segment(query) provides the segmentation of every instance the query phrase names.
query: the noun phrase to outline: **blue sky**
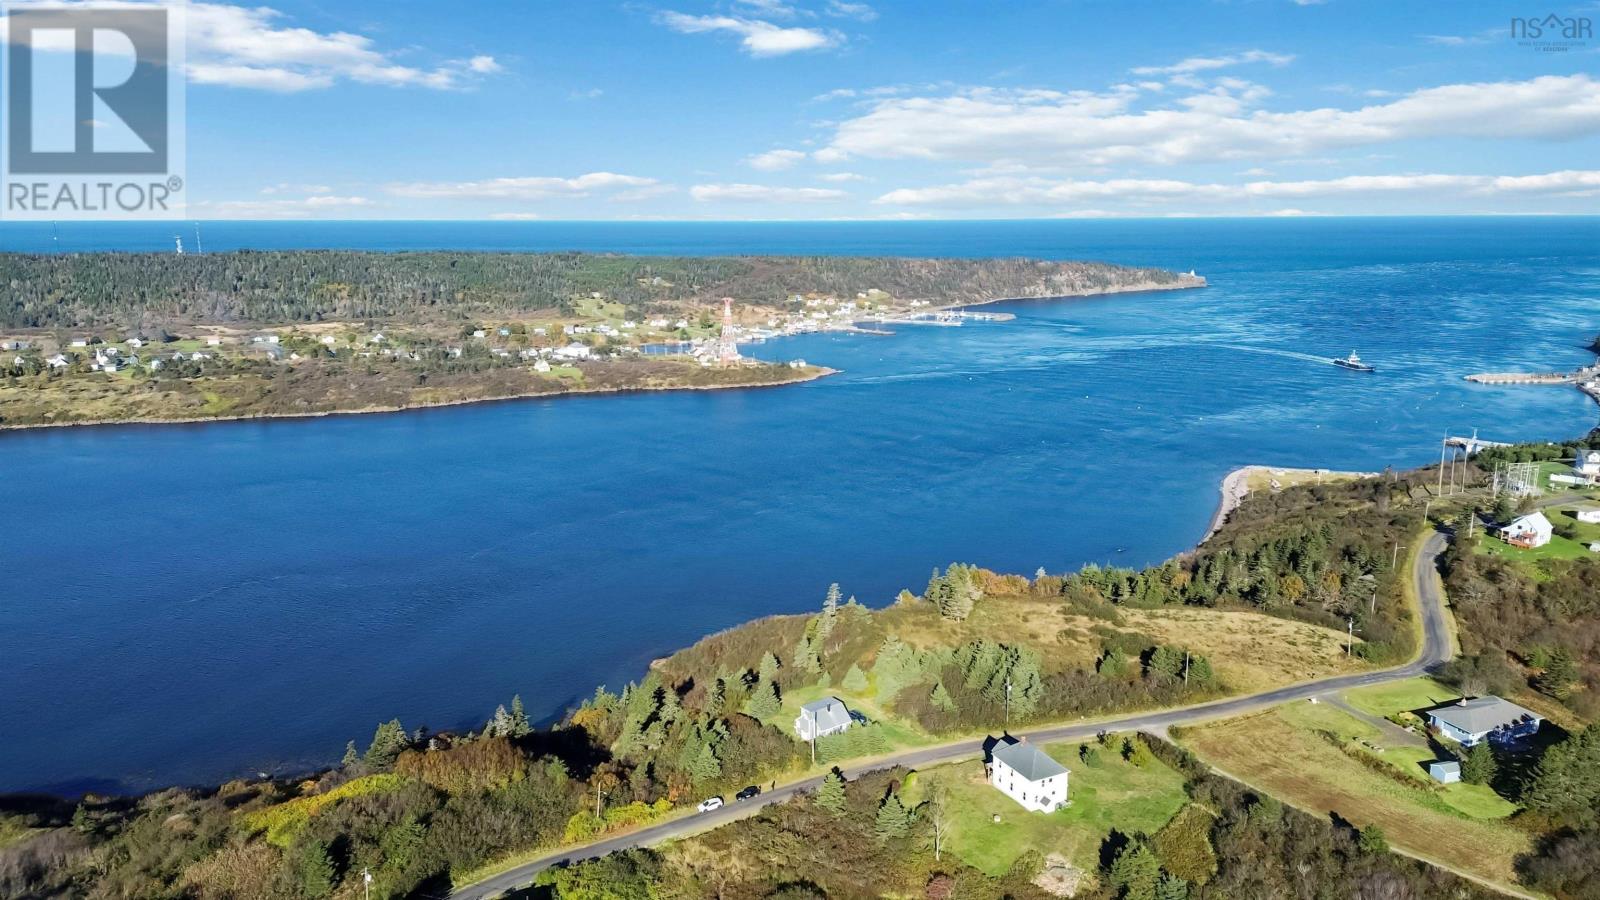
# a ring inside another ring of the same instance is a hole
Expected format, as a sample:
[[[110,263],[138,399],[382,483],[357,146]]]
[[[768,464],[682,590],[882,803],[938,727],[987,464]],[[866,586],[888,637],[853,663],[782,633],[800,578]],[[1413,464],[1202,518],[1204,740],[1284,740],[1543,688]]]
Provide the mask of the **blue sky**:
[[[189,10],[188,171],[191,215],[207,218],[346,218],[753,219],[1600,212],[1600,39],[1559,51],[1522,44],[1509,33],[1512,15],[1600,18],[1600,5],[1256,0],[1181,3],[773,0],[607,0],[444,3],[262,0],[266,6],[192,3]]]

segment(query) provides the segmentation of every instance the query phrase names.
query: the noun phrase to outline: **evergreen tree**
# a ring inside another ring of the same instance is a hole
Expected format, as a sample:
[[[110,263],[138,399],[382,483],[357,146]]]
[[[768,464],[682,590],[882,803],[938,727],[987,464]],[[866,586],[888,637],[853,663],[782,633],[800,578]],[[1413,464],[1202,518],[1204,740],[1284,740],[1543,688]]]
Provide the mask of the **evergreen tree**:
[[[745,709],[751,716],[764,722],[777,715],[781,708],[781,698],[776,684],[769,681],[763,681],[758,684],[746,704]]]
[[[779,659],[770,651],[763,654],[759,664],[758,677],[762,681],[773,681],[780,667]]]
[[[360,762],[360,757],[358,753],[356,742],[352,740],[347,743],[341,762],[341,767],[348,770]]]
[[[1375,824],[1369,824],[1358,832],[1357,839],[1358,847],[1362,852],[1375,855],[1388,852],[1388,844],[1383,830]]]
[[[868,684],[866,676],[856,664],[852,664],[843,679],[841,684],[845,691],[857,694],[862,694],[867,690]]]
[[[810,634],[808,634],[799,641],[794,652],[793,659],[794,667],[802,671],[814,674],[820,673],[822,669],[821,660]]]
[[[700,744],[698,749],[692,756],[687,770],[692,778],[697,782],[708,782],[720,777],[722,773],[722,764],[712,743],[707,741]]]
[[[1098,663],[1096,669],[1097,673],[1106,679],[1116,679],[1125,677],[1129,671],[1130,663],[1128,657],[1120,649],[1112,648],[1106,652]]]
[[[844,779],[837,770],[832,770],[825,775],[815,795],[815,801],[818,806],[831,812],[836,816],[843,813],[846,801],[845,784]]]
[[[1468,751],[1461,765],[1462,780],[1470,784],[1482,785],[1491,783],[1497,771],[1497,762],[1488,741],[1480,741]]]
[[[1155,894],[1156,900],[1188,900],[1189,894],[1189,883],[1183,879],[1173,875],[1167,874],[1162,877],[1157,886]]]
[[[332,892],[336,873],[326,845],[322,841],[308,840],[299,847],[295,857],[293,870],[296,883],[302,895],[313,900],[326,896]]]
[[[398,719],[378,725],[363,760],[368,768],[373,771],[385,771],[390,768],[402,750],[406,749],[409,743],[405,732]]]
[[[1555,818],[1580,824],[1593,822],[1600,814],[1600,726],[1591,725],[1549,747],[1536,765],[1522,798],[1529,808]]]
[[[900,799],[898,793],[890,791],[879,806],[875,821],[875,832],[881,841],[904,836],[909,831],[912,821],[911,813]]]
[[[1167,646],[1158,646],[1151,654],[1149,669],[1152,674],[1169,678],[1176,678],[1181,675],[1184,664],[1184,654],[1182,650]]]
[[[1189,662],[1188,677],[1190,685],[1205,686],[1210,685],[1215,678],[1214,670],[1208,659],[1204,656],[1192,655]]]
[[[708,716],[719,717],[723,715],[726,709],[727,693],[727,685],[725,679],[718,677],[707,691],[705,702],[705,711]]]
[[[1564,647],[1556,647],[1550,652],[1548,661],[1542,673],[1536,678],[1534,683],[1536,688],[1547,695],[1564,700],[1570,696],[1572,684],[1576,680],[1577,672],[1571,653]]]
[[[1123,900],[1156,900],[1156,892],[1160,874],[1159,862],[1156,856],[1143,841],[1132,841],[1118,853],[1109,870],[1109,883],[1120,889]]]
[[[947,712],[951,712],[956,709],[957,705],[946,689],[942,681],[936,681],[931,693],[930,699],[934,706]]]
[[[823,646],[832,633],[838,619],[841,596],[840,587],[836,582],[829,586],[824,602],[821,613],[816,622],[816,643],[819,647]]]
[[[526,736],[532,729],[519,693],[513,697],[510,713],[510,729],[508,736],[515,738]]]
[[[496,709],[491,719],[485,726],[485,735],[491,737],[501,737],[508,736],[511,725],[511,717],[505,705],[501,704]]]

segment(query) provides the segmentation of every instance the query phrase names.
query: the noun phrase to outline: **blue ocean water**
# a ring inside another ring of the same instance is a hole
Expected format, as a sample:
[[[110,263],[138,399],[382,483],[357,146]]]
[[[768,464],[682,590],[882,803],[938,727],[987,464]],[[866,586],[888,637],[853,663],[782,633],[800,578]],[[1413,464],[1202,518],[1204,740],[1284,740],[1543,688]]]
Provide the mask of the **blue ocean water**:
[[[205,249],[299,247],[612,250],[651,253],[823,253],[1084,258],[1197,270],[1212,280],[1206,290],[1000,304],[1016,321],[954,328],[904,327],[895,336],[813,335],[746,348],[768,358],[800,357],[843,370],[833,378],[786,388],[497,403],[400,414],[184,426],[63,429],[0,433],[0,490],[13,525],[0,540],[0,789],[132,789],[328,763],[382,718],[445,729],[479,723],[514,693],[548,717],[594,689],[638,677],[650,659],[753,616],[815,608],[830,581],[876,605],[953,560],[1018,572],[1154,562],[1188,547],[1202,534],[1227,470],[1248,463],[1374,470],[1428,462],[1446,430],[1505,440],[1575,436],[1597,423],[1595,406],[1573,389],[1482,387],[1460,380],[1474,370],[1574,368],[1595,358],[1583,348],[1600,328],[1600,219],[1508,218],[846,223],[201,223]],[[167,249],[171,225],[0,226],[0,248],[24,250]],[[1319,360],[1356,349],[1378,374],[1347,373]]]

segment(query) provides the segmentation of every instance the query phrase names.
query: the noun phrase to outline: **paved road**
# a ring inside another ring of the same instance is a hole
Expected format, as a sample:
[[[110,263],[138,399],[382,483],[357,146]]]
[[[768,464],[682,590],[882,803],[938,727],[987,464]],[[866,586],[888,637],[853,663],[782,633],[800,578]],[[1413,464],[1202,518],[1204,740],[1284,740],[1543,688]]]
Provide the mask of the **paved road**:
[[[1153,731],[1215,719],[1233,717],[1330,692],[1379,684],[1421,675],[1448,660],[1453,652],[1442,588],[1436,573],[1438,558],[1447,545],[1443,533],[1430,534],[1417,558],[1412,575],[1421,604],[1424,638],[1422,651],[1412,663],[1391,669],[1327,678],[1249,695],[1178,708],[1020,732],[1035,743],[1085,740],[1100,732]],[[820,776],[777,788],[749,801],[733,802],[716,811],[670,821],[580,847],[566,849],[451,893],[452,900],[486,900],[529,885],[534,876],[545,868],[692,835],[750,816],[769,804],[782,802],[799,793],[814,789],[822,781]],[[847,777],[894,766],[925,767],[977,757],[983,753],[985,739],[974,739],[907,751],[864,766],[843,770]]]

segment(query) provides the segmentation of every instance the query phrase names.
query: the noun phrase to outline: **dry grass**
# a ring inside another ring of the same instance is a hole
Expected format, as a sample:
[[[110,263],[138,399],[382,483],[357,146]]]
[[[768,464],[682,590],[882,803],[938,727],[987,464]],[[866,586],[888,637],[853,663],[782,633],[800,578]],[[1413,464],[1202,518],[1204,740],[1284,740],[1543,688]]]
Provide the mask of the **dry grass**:
[[[1054,597],[984,597],[964,623],[944,620],[925,604],[894,607],[884,612],[886,629],[916,648],[948,647],[979,638],[1010,643],[1024,642],[1042,651],[1051,670],[1092,666],[1101,651],[1101,638],[1095,634],[1096,627],[1147,635],[1160,642],[1186,647],[1209,658],[1223,681],[1236,691],[1247,692],[1369,668],[1365,663],[1345,657],[1343,632],[1248,611],[1223,611],[1198,608],[1120,609],[1113,621],[1076,614]]]
[[[1304,810],[1338,815],[1360,827],[1376,822],[1394,846],[1443,865],[1505,885],[1516,884],[1513,860],[1530,849],[1529,836],[1500,821],[1472,819],[1451,809],[1426,784],[1411,785],[1367,767],[1303,725],[1297,724],[1289,709],[1279,710],[1198,728],[1187,733],[1182,740],[1209,763]]]
[[[1152,610],[1129,610],[1123,614],[1130,628],[1206,655],[1224,682],[1239,692],[1251,692],[1297,682],[1367,669],[1369,665],[1345,656],[1345,634],[1336,630],[1247,611],[1223,611],[1188,608]]]

